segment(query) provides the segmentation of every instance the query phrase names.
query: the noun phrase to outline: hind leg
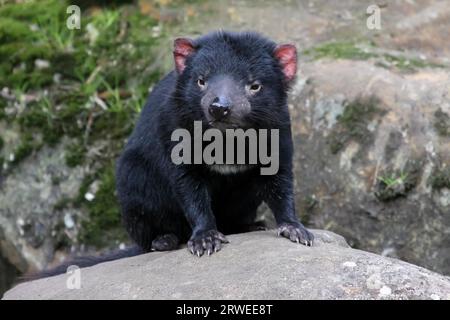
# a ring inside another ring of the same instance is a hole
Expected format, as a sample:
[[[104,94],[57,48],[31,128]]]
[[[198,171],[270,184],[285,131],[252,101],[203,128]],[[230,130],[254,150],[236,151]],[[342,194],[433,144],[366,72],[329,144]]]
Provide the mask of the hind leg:
[[[128,150],[122,155],[117,168],[117,187],[119,202],[121,206],[122,220],[127,232],[137,245],[147,252],[152,250],[168,250],[176,248],[183,235],[183,220],[176,201],[171,196],[172,193],[164,179],[156,169],[150,165],[148,161],[132,150]],[[161,181],[161,183],[156,183],[153,181]]]
[[[175,234],[171,233],[168,234],[160,235],[155,238],[152,242],[152,250],[159,251],[168,251],[177,249],[179,244],[179,239]]]
[[[156,237],[156,231],[154,227],[151,222],[151,216],[147,215],[141,207],[136,207],[130,208],[130,206],[122,206],[122,220],[125,228],[128,234],[133,241],[141,248],[146,252],[151,251],[153,239]]]

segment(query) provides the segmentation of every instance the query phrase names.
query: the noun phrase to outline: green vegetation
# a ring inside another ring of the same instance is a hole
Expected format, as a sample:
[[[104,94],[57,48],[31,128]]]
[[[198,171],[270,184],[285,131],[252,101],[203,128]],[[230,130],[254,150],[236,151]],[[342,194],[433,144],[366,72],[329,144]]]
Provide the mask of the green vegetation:
[[[353,139],[361,143],[367,142],[371,139],[372,135],[367,128],[370,121],[374,119],[375,115],[382,111],[377,106],[377,102],[374,98],[365,99],[360,98],[346,105],[343,113],[337,117],[337,123],[329,135],[328,142],[331,152],[334,154],[338,153],[349,141]]]
[[[73,207],[81,208],[87,212],[87,217],[82,222],[82,229],[79,240],[84,243],[99,246],[125,239],[115,195],[114,172],[114,163],[134,125],[135,121],[145,102],[149,89],[165,72],[163,62],[155,53],[160,52],[160,45],[168,43],[166,29],[170,26],[174,26],[177,21],[159,22],[158,8],[162,6],[174,8],[185,4],[180,0],[154,2],[148,1],[146,7],[123,1],[74,1],[82,7],[81,29],[70,30],[66,26],[68,0],[31,0],[19,4],[14,1],[0,1],[0,88],[7,88],[9,98],[0,97],[0,120],[4,125],[18,127],[20,135],[13,145],[2,146],[7,143],[0,139],[0,168],[7,168],[2,174],[9,174],[22,161],[44,146],[54,146],[62,142],[65,149],[64,158],[68,167],[84,166],[89,169],[79,191],[79,196],[73,199],[63,198],[54,206],[55,211]],[[84,195],[94,181],[100,185],[92,201],[85,200]],[[54,176],[51,183],[58,185],[63,182]]]
[[[422,161],[416,160],[408,160],[402,170],[387,170],[376,179],[378,179],[378,183],[376,187],[375,196],[381,201],[390,201],[401,197],[405,197],[417,184],[423,165]]]
[[[375,54],[369,52],[363,49],[353,42],[330,42],[304,51],[305,54],[310,55],[317,59],[325,58],[344,59],[366,60],[367,59],[375,56]]]
[[[389,176],[384,176],[378,177],[379,180],[386,185],[387,188],[391,188],[396,185],[402,184],[405,182],[408,175],[407,173],[400,173],[400,176],[393,175]]]
[[[90,214],[89,219],[82,222],[80,240],[85,243],[93,244],[99,246],[104,246],[111,243],[115,240],[122,241],[126,239],[126,233],[124,229],[121,225],[119,207],[117,201],[113,196],[115,193],[115,179],[113,166],[108,166],[94,178],[100,180],[99,188],[93,200],[89,201],[84,198],[93,177],[87,178],[83,184],[78,199],[77,204],[88,209]]]
[[[33,138],[30,133],[26,133],[22,135],[20,143],[19,143],[15,149],[13,159],[11,159],[12,164],[17,164],[31,154],[34,150],[38,148],[38,146],[34,145],[33,144]]]
[[[316,208],[319,202],[314,194],[310,194],[310,195],[305,196],[301,201],[299,205],[300,210],[299,211],[301,221],[302,221],[307,224],[311,219],[314,213],[314,208]]]
[[[24,109],[7,117],[3,111],[7,103],[2,99],[0,103],[1,115],[20,125],[22,132],[42,137],[44,143],[51,145],[57,144],[62,136],[67,135],[77,139],[80,144],[85,143],[87,148],[94,142],[96,137],[110,136],[122,139],[129,131],[141,104],[145,101],[148,89],[162,73],[158,66],[149,71],[146,67],[153,64],[154,55],[153,50],[162,36],[151,36],[152,30],[158,22],[152,18],[143,15],[136,9],[119,8],[114,10],[106,8],[95,14],[82,16],[82,30],[69,30],[65,24],[67,3],[63,1],[54,0],[50,1],[33,1],[22,4],[7,4],[0,7],[0,86],[8,88],[14,92],[18,102],[24,105]],[[81,161],[82,157],[73,155],[82,148],[71,146],[68,163],[73,164]],[[32,95],[32,101],[23,104],[21,99]],[[33,145],[35,140],[31,139],[29,144]],[[89,133],[88,142],[85,136]],[[39,60],[43,66],[39,66]]]
[[[450,167],[448,166],[446,167],[440,168],[436,168],[430,177],[428,182],[432,187],[435,190],[439,190],[445,188],[446,188],[450,189]]]
[[[75,167],[82,164],[85,158],[85,154],[86,152],[85,148],[81,145],[77,143],[70,145],[67,149],[65,155],[66,164],[70,167]]]
[[[385,54],[376,52],[375,47],[373,43],[360,43],[353,41],[336,41],[327,43],[305,50],[303,53],[317,59],[327,58],[338,59],[361,60],[374,59],[377,65],[384,67],[388,67],[393,66],[403,71],[413,71],[419,68],[430,67],[444,67],[441,65],[417,59],[404,57],[399,55]]]
[[[434,127],[440,136],[447,137],[445,136],[450,136],[450,117],[447,113],[443,112],[440,108],[434,114],[435,119],[434,123]]]

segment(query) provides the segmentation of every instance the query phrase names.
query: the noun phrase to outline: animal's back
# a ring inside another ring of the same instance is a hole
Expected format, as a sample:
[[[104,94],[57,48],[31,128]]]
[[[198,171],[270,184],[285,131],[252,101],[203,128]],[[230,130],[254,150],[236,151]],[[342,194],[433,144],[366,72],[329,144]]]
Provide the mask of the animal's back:
[[[134,130],[128,141],[126,148],[142,146],[135,140],[144,138],[152,140],[156,138],[158,131],[158,127],[155,125],[159,122],[158,119],[163,112],[169,112],[170,99],[173,95],[176,85],[176,75],[174,71],[171,71],[153,87],[142,110],[141,114]],[[149,122],[154,125],[149,126]]]

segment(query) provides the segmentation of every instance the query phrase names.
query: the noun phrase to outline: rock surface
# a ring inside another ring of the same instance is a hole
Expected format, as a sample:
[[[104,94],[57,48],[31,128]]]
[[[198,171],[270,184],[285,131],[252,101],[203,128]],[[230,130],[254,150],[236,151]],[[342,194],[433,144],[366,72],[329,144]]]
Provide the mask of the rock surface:
[[[21,284],[7,292],[2,299],[450,299],[450,279],[422,268],[397,260],[350,248],[342,237],[327,231],[314,230],[316,241],[314,247],[307,247],[293,243],[283,238],[276,238],[274,231],[256,232],[229,236],[230,244],[225,246],[222,251],[209,257],[198,258],[190,255],[186,249],[169,252],[155,252],[131,258],[105,263],[81,270],[80,277],[81,289],[67,289],[68,274]]]
[[[450,173],[450,136],[440,134],[436,128],[440,112],[446,115],[450,114],[450,75],[448,71],[424,70],[411,74],[398,74],[364,61],[323,61],[303,64],[299,81],[291,96],[291,112],[295,145],[296,200],[297,206],[311,226],[332,230],[344,236],[352,247],[358,248],[402,259],[446,274],[450,273],[450,185],[441,186],[435,181]]]

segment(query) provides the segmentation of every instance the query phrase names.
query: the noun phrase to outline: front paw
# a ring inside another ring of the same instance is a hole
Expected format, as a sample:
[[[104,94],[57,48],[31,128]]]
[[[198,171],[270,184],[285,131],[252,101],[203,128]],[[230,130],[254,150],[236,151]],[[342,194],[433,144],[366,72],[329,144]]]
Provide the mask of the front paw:
[[[209,230],[202,232],[198,233],[192,236],[190,240],[188,241],[187,246],[190,252],[195,255],[199,257],[206,253],[209,255],[220,250],[222,247],[222,243],[227,243],[229,242],[225,236],[221,233],[216,230]]]
[[[284,223],[278,226],[278,236],[282,235],[282,236],[287,238],[294,242],[301,243],[307,246],[312,246],[314,238],[314,235],[310,232],[301,224],[295,225],[287,223]]]

